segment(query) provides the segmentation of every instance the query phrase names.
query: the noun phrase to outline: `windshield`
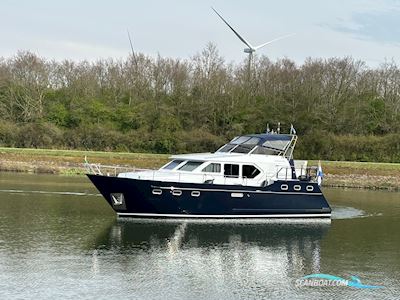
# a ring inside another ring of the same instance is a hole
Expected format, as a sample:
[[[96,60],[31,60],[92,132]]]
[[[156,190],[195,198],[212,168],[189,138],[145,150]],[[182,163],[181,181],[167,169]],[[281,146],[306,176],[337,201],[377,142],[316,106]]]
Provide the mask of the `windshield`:
[[[184,165],[179,168],[180,171],[192,171],[202,164],[204,163],[200,161],[189,161],[184,164]]]
[[[163,169],[171,170],[175,168],[184,161],[182,160],[173,160],[163,167]]]
[[[272,149],[281,150],[287,149],[286,148],[290,142],[291,141],[278,140],[275,140],[271,141],[267,141],[263,144],[263,148],[264,147]]]
[[[225,145],[217,151],[219,152],[223,152],[242,153],[249,153],[260,141],[260,139],[256,137],[246,136],[241,136],[233,139],[230,143]]]

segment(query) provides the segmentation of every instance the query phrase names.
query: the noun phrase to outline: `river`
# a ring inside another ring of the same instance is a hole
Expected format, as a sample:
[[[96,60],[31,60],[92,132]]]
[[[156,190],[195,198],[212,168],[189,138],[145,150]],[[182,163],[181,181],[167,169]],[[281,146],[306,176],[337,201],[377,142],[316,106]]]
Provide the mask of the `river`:
[[[400,294],[400,193],[379,191],[323,189],[333,209],[333,220],[226,221],[216,222],[184,221],[118,220],[113,211],[85,177],[0,173],[0,299],[7,299],[192,299],[398,299]],[[303,276],[320,273],[333,275],[346,279],[357,276],[363,285],[373,285],[379,288],[361,288],[346,286],[305,286],[298,283]]]

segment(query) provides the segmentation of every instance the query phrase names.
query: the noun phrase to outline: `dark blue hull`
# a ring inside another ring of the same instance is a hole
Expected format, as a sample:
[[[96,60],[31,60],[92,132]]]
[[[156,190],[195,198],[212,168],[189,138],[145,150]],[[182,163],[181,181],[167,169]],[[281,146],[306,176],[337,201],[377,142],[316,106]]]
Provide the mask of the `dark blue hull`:
[[[164,217],[193,218],[251,218],[288,217],[330,217],[331,209],[327,201],[316,183],[299,181],[277,181],[271,185],[264,187],[256,187],[225,185],[165,182],[94,175],[87,175],[117,214],[122,217],[126,216],[135,217]]]

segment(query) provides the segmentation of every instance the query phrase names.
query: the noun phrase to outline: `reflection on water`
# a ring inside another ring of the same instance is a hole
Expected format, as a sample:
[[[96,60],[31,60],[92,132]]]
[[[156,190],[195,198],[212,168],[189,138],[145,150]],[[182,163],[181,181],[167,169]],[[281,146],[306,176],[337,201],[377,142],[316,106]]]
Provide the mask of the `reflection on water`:
[[[189,221],[180,223],[172,222],[159,222],[153,223],[128,220],[118,220],[97,237],[95,244],[95,249],[110,250],[130,253],[138,249],[142,251],[158,251],[173,254],[182,251],[187,251],[193,248],[200,249],[222,249],[231,251],[231,256],[235,258],[238,254],[242,255],[248,251],[248,254],[256,248],[261,251],[271,252],[281,252],[279,263],[286,266],[286,269],[297,269],[306,266],[313,266],[313,271],[319,271],[319,243],[330,227],[330,222],[324,221],[318,221],[299,223],[283,223],[279,222],[262,224],[234,223],[193,223]]]
[[[123,270],[127,268],[134,279],[132,283],[137,289],[141,289],[143,281],[150,281],[163,289],[162,296],[153,290],[143,291],[140,296],[152,298],[174,298],[177,294],[187,298],[193,298],[193,288],[203,292],[198,298],[206,297],[205,291],[213,291],[216,297],[256,297],[275,287],[280,284],[286,292],[296,294],[293,284],[293,278],[298,278],[304,274],[319,273],[321,269],[321,241],[330,228],[330,222],[324,221],[283,222],[251,223],[238,223],[161,222],[145,222],[126,220],[117,220],[95,239],[93,255],[97,258],[93,260],[93,269],[101,269],[102,257],[106,257],[111,253],[118,253],[119,259],[115,261],[114,267]]]
[[[118,219],[102,198],[91,194],[97,194],[86,179],[51,176],[0,174],[0,298],[31,298],[162,299],[329,299],[335,298],[368,299],[379,298],[396,299],[400,291],[400,239],[399,233],[400,199],[399,194],[379,192],[327,190],[327,195],[334,208],[334,220],[305,220],[205,221],[168,220],[164,221]],[[301,277],[313,273],[327,273],[347,278],[351,275],[357,275],[366,284],[384,285],[384,289],[377,291],[348,288],[296,288],[294,282]],[[44,191],[40,193],[31,193],[27,191]]]
[[[96,240],[97,247],[114,247],[117,245],[122,249],[128,250],[140,246],[146,246],[154,245],[155,240],[161,249],[166,247],[168,243],[175,241],[184,244],[196,245],[196,247],[207,246],[211,244],[222,245],[228,245],[233,241],[235,246],[238,243],[243,243],[260,246],[279,245],[285,245],[294,240],[306,240],[310,242],[321,240],[323,236],[327,231],[330,226],[330,222],[323,220],[317,220],[292,223],[282,223],[280,219],[274,222],[258,223],[254,224],[240,221],[223,223],[205,222],[201,223],[189,221],[173,222],[158,221],[154,222],[149,221],[116,219]]]

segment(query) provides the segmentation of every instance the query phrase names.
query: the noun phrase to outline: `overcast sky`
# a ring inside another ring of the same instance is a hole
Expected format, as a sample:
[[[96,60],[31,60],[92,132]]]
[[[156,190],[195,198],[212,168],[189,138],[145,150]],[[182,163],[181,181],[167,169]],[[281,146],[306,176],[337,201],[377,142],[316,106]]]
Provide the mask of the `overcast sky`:
[[[247,56],[243,51],[244,46],[210,8],[215,7],[235,29],[254,45],[258,45],[282,35],[295,33],[296,35],[269,45],[259,50],[257,54],[265,54],[274,60],[278,58],[287,57],[301,64],[306,57],[338,57],[349,56],[366,61],[371,66],[376,66],[385,61],[393,59],[400,65],[400,1],[392,0],[301,0],[282,0],[278,1],[266,0],[249,1],[209,0],[196,1],[174,0],[165,1],[157,0],[115,0],[111,1],[73,0],[64,1],[46,0],[0,0],[0,56],[7,57],[14,55],[18,50],[30,50],[44,57],[57,59],[92,60],[111,57],[116,58],[126,57],[130,51],[126,30],[130,30],[135,50],[153,56],[158,55],[179,58],[189,58],[203,49],[208,42],[216,43],[220,53],[228,62],[233,61],[240,62]]]

